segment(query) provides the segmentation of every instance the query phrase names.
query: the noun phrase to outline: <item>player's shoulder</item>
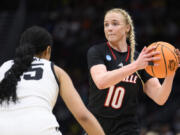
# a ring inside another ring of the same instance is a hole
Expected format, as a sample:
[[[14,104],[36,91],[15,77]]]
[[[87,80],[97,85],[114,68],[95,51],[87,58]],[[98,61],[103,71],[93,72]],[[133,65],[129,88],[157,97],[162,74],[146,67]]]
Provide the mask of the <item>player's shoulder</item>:
[[[9,61],[5,61],[0,67],[1,68],[7,68],[13,65],[14,61],[12,60],[7,60]]]
[[[63,81],[64,79],[67,78],[67,77],[70,78],[70,76],[68,74],[64,69],[54,64],[54,71],[55,71],[56,80],[57,80],[58,84],[60,83],[59,81]],[[60,80],[58,81],[58,80]],[[60,86],[60,85],[59,86]]]
[[[99,51],[97,52],[104,50],[106,46],[106,42],[100,42],[102,43],[97,43],[90,46],[88,50],[88,52],[92,52]]]
[[[9,60],[5,62],[0,66],[0,75],[1,77],[5,75],[3,74],[10,69],[14,63],[14,61],[13,60]]]

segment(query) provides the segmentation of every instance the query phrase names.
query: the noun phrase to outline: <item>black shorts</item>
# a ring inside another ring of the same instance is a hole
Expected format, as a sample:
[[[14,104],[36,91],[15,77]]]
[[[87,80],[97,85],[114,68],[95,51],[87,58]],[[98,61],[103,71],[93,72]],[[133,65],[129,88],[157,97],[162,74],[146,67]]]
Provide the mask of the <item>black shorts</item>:
[[[141,134],[139,132],[139,126],[136,120],[131,118],[120,118],[122,119],[118,118],[119,119],[113,118],[105,118],[97,116],[96,117],[97,119],[101,125],[104,130],[105,134],[108,135],[137,135]],[[83,135],[87,135],[84,131]]]

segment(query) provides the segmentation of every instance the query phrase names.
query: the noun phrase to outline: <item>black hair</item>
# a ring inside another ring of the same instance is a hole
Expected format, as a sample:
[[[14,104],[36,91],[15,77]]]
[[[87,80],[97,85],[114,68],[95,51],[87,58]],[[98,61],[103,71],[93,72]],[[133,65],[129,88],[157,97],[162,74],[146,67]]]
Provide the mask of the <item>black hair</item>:
[[[16,87],[19,80],[20,82],[20,78],[23,73],[23,72],[27,71],[31,64],[33,60],[34,55],[42,53],[48,46],[53,44],[52,37],[48,31],[41,27],[37,26],[32,26],[23,32],[20,39],[20,43],[16,50],[14,58],[14,63],[11,68],[7,71],[3,79],[0,83],[0,103],[1,105],[3,101],[6,101],[8,103],[12,100],[15,104],[17,100]]]

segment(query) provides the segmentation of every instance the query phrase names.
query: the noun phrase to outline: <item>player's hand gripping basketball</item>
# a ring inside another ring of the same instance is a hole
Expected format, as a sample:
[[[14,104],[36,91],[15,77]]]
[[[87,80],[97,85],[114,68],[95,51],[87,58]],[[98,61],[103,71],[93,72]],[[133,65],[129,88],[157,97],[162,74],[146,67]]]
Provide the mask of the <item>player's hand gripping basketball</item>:
[[[160,57],[156,56],[158,57],[153,57],[156,55],[160,54],[160,52],[158,51],[152,51],[156,49],[156,46],[154,46],[149,48],[145,47],[143,48],[140,54],[135,62],[136,62],[136,67],[137,65],[138,70],[146,68],[146,67],[151,61],[155,61],[160,60]],[[156,66],[156,65],[157,64],[153,65]]]
[[[161,57],[161,59],[157,61],[153,61],[145,68],[146,72],[152,76],[159,78],[164,78],[169,76],[174,75],[175,72],[179,65],[179,54],[178,50],[174,49],[176,48],[171,44],[167,42],[161,41],[157,41],[159,42],[154,42],[149,45],[148,48],[150,48],[154,46],[156,47],[154,51],[159,51],[160,53],[159,55],[155,55],[152,57],[157,57],[157,56]],[[158,64],[158,66],[154,66],[154,64]]]

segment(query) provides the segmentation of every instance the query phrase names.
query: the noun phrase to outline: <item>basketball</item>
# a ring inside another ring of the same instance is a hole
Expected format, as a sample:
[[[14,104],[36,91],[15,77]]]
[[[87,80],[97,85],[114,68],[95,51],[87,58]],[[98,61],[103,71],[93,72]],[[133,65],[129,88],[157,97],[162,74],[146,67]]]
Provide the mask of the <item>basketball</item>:
[[[146,72],[152,76],[159,78],[164,78],[171,75],[175,72],[178,67],[178,57],[175,52],[175,47],[169,43],[161,41],[157,42],[155,42],[149,45],[148,48],[154,46],[156,46],[156,49],[153,51],[158,51],[161,53],[157,55],[154,56],[159,56],[161,60],[155,61],[150,62],[148,66],[145,68]],[[158,66],[154,66],[154,64],[158,64]]]

